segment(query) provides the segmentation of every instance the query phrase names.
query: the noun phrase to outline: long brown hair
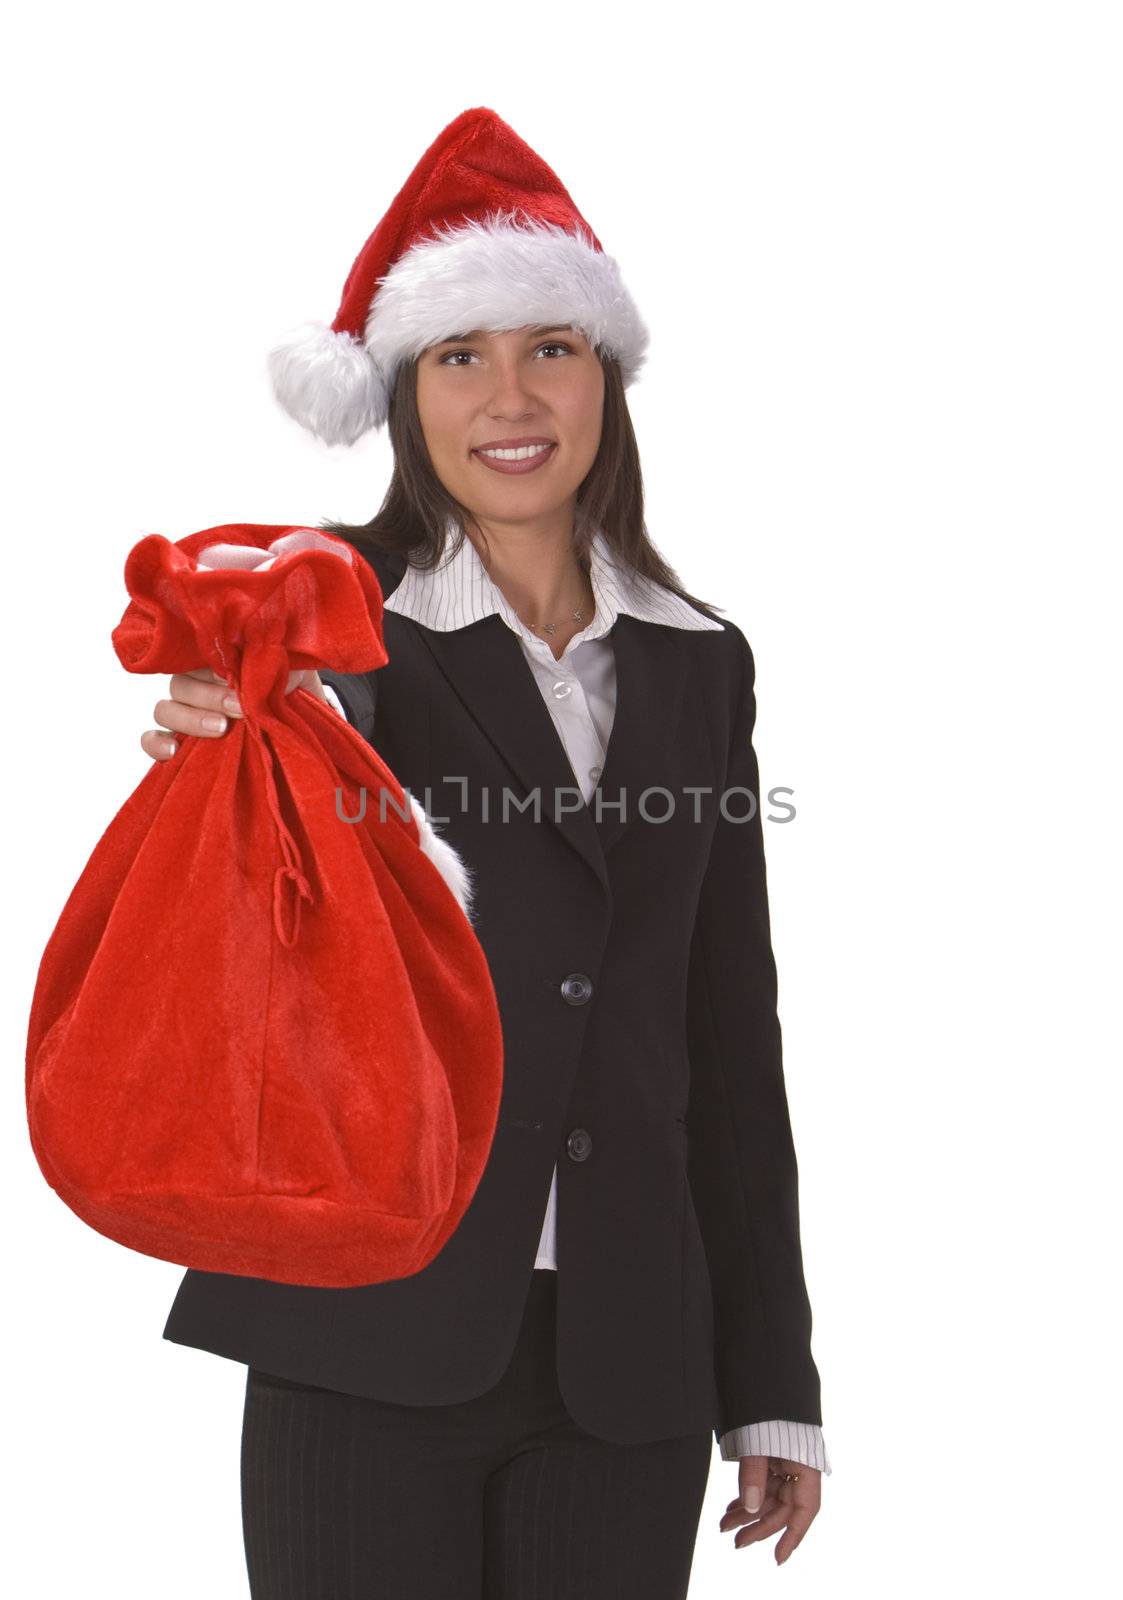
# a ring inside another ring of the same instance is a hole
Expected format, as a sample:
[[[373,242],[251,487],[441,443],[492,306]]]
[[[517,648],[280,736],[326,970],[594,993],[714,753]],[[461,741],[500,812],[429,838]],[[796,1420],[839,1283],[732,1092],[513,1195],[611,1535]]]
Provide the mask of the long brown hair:
[[[469,523],[484,537],[473,515],[449,494],[435,473],[424,438],[417,407],[416,357],[400,364],[390,400],[388,426],[394,461],[393,474],[380,509],[366,525],[325,519],[320,527],[345,539],[363,554],[372,550],[405,558],[414,565],[430,571],[461,548]],[[599,526],[617,561],[665,588],[716,620],[719,608],[690,594],[651,542],[645,526],[643,486],[639,453],[618,362],[602,350],[597,350],[605,376],[602,434],[597,456],[577,492],[573,548],[585,567],[593,534]],[[452,531],[453,547],[446,552],[447,530]]]

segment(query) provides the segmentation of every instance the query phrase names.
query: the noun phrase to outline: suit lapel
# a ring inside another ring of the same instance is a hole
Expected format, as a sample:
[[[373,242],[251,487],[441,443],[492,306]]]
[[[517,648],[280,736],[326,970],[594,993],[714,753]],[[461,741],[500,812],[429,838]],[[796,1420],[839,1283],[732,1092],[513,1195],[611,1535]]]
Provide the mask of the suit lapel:
[[[580,791],[563,745],[518,639],[500,616],[494,614],[460,629],[440,631],[418,626],[418,632],[465,709],[496,748],[521,785],[520,802],[536,788],[540,789],[542,823],[556,827],[609,891],[606,855],[634,822],[641,793],[650,786],[665,783],[682,704],[688,657],[684,630],[653,624],[620,612],[612,629],[617,679],[616,708],[599,787],[606,806],[600,821],[596,820],[596,793],[588,806],[580,802]],[[487,800],[494,823],[502,820],[502,794],[491,794]],[[555,791],[575,791],[561,796],[555,809]],[[625,811],[612,804],[623,798]]]
[[[605,803],[603,817],[594,825],[602,852],[610,850],[637,818],[639,801],[645,790],[668,783],[668,775],[677,769],[673,758],[689,667],[688,630],[651,623],[621,611],[612,630],[616,668],[616,710],[598,789]],[[590,814],[595,818],[597,794],[593,795]],[[662,815],[662,808],[656,801],[652,814]],[[623,809],[611,803],[623,799]]]

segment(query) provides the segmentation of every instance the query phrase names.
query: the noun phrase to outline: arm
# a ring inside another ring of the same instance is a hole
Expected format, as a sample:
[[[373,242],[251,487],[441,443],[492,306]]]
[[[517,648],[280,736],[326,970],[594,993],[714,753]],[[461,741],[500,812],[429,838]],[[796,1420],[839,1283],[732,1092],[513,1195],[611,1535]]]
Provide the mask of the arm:
[[[733,692],[727,769],[723,786],[728,816],[719,814],[698,906],[690,956],[687,1015],[691,1084],[687,1118],[690,1186],[710,1271],[714,1308],[715,1370],[721,1407],[719,1437],[742,1429],[744,1418],[780,1418],[821,1427],[819,1376],[810,1350],[811,1312],[803,1274],[799,1229],[796,1162],[783,1073],[775,965],[771,946],[757,763],[751,740],[755,723],[754,662],[741,631],[731,627],[738,666]]]
[[[343,675],[321,670],[319,676],[327,699],[341,715],[355,726],[368,742],[373,742],[373,737],[376,706],[375,674],[355,675]]]

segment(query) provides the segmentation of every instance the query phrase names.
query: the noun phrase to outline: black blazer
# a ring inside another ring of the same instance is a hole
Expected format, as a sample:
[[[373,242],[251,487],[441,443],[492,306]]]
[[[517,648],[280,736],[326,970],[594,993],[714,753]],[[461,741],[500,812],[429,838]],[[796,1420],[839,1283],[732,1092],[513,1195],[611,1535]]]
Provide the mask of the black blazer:
[[[517,637],[497,614],[444,633],[388,610],[383,617],[389,665],[365,676],[324,674],[364,733],[474,872],[473,924],[489,961],[504,1026],[504,1089],[487,1169],[457,1231],[429,1267],[411,1277],[352,1289],[326,1289],[187,1270],[168,1317],[163,1337],[303,1382],[405,1404],[443,1404],[471,1400],[499,1382],[514,1347],[557,1161],[558,1380],[569,1411],[588,1432],[617,1442],[638,1442],[773,1419],[822,1423],[799,1234],[796,1164],[782,1069],[760,813],[740,822],[757,793],[752,652],[737,626],[692,631],[620,614],[613,628],[618,701],[598,793],[587,807]],[[388,596],[405,566],[379,554],[371,561]],[[524,803],[540,789],[540,818]]]

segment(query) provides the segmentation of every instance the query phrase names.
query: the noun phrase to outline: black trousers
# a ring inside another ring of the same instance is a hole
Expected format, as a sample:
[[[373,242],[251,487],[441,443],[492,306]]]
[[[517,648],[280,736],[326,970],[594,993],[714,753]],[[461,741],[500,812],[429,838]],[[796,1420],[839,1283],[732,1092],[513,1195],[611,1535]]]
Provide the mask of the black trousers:
[[[557,1276],[553,1270],[535,1269],[513,1360],[498,1385],[477,1399],[447,1406],[411,1406],[372,1400],[248,1371],[241,1462],[243,1521],[251,1600],[626,1600],[682,1600],[686,1596],[699,1520],[713,1451],[713,1432],[629,1446],[605,1441],[582,1430],[567,1413],[557,1384],[554,1348]]]

